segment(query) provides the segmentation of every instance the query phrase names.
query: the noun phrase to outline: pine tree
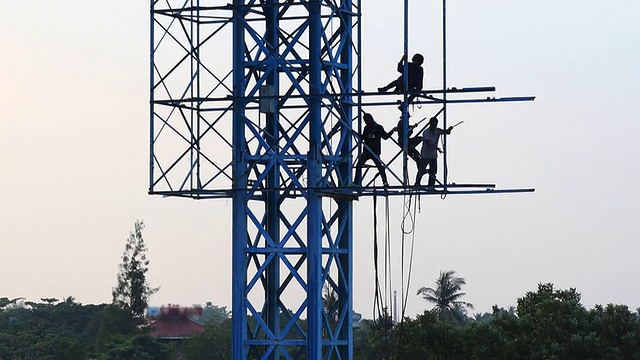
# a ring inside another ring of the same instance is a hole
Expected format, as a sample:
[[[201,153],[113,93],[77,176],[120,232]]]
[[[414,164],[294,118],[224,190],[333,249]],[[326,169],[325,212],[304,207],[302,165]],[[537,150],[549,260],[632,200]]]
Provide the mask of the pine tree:
[[[130,233],[125,249],[122,256],[122,262],[119,266],[119,270],[117,278],[117,285],[112,291],[113,303],[118,306],[129,309],[134,318],[142,318],[148,303],[150,296],[157,292],[159,288],[151,288],[146,279],[146,274],[148,270],[149,261],[146,256],[147,249],[143,237],[144,222],[137,220],[135,224],[135,230]]]

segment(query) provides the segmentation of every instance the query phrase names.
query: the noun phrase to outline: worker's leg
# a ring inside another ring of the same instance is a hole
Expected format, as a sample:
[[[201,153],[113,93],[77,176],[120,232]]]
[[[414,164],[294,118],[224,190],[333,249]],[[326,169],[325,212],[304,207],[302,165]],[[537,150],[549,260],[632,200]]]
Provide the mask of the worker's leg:
[[[421,159],[421,160],[418,164],[418,169],[414,186],[420,186],[421,180],[424,174],[427,172],[426,169],[428,165],[428,160],[426,159]]]
[[[354,181],[354,184],[359,186],[361,185],[362,175],[362,168],[364,164],[365,164],[367,160],[372,159],[370,151],[366,148],[365,148],[361,154],[359,158],[358,162],[356,166],[356,173]]]
[[[374,162],[378,170],[383,182],[384,186],[388,186],[388,184],[385,167],[379,159],[378,157],[373,157],[372,159]]]
[[[432,187],[434,186],[436,181],[437,167],[437,158],[433,159],[428,159],[429,169],[428,171],[429,175],[428,187]]]

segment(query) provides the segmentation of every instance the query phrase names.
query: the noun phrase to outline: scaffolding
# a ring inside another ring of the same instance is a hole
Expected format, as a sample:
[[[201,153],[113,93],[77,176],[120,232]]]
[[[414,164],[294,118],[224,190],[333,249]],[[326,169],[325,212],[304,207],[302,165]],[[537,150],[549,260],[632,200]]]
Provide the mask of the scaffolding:
[[[406,144],[401,144],[395,157],[385,165],[391,174],[389,187],[376,186],[376,175],[360,186],[353,185],[353,165],[359,154],[362,106],[398,106],[392,95],[362,90],[361,27],[361,2],[349,0],[234,0],[231,4],[213,5],[214,1],[184,0],[151,1],[150,21],[150,151],[149,194],[204,199],[224,198],[233,200],[232,271],[233,359],[352,359],[353,201],[361,197],[382,195],[529,192],[534,189],[496,189],[495,184],[456,184],[449,182],[446,169],[436,190],[409,186]],[[494,87],[448,88],[445,75],[442,89],[427,89],[415,94],[420,104],[441,106],[446,128],[448,103],[527,101],[533,97],[491,98],[470,98],[465,95],[495,91]],[[409,0],[405,0],[405,55],[407,51],[407,10]],[[405,110],[410,92],[401,93]],[[446,55],[443,48],[443,70],[446,74]],[[446,135],[443,158],[446,165]],[[443,20],[447,18],[443,1]],[[443,37],[447,26],[443,21]]]

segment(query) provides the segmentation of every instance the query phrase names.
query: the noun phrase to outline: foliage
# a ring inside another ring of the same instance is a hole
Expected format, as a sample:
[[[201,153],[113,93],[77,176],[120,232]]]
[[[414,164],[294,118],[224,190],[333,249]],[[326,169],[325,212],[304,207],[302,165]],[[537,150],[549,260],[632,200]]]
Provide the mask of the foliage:
[[[122,262],[119,267],[119,271],[117,277],[117,285],[112,291],[113,303],[130,309],[134,317],[140,319],[142,318],[147,307],[150,296],[157,292],[159,288],[151,288],[146,279],[146,274],[148,270],[149,261],[146,257],[146,253],[147,249],[144,241],[142,232],[145,224],[141,221],[136,221],[134,231],[130,233],[125,249],[122,256]]]
[[[323,287],[322,302],[325,313],[326,312],[329,321],[328,324],[332,332],[336,330],[339,319],[338,298],[338,294],[330,283],[327,281]],[[323,328],[323,337],[327,338],[329,336],[327,329]]]
[[[97,350],[103,352],[107,350],[114,339],[123,336],[132,336],[137,330],[138,320],[133,317],[129,308],[123,308],[113,305],[108,305],[100,315],[100,324],[96,339],[95,345]]]
[[[20,306],[11,306],[0,311],[0,359],[35,359],[39,360],[52,359],[168,359],[171,352],[171,347],[157,341],[135,326],[137,322],[128,310],[110,305],[82,305],[69,296],[63,302],[50,298],[43,298],[41,303],[27,301]]]
[[[589,319],[587,310],[580,303],[580,295],[575,289],[561,290],[555,290],[552,284],[539,284],[537,292],[527,292],[523,298],[518,299],[517,311],[518,319],[518,325],[514,333],[517,337],[520,352],[540,358],[577,358],[586,359],[590,357],[597,348],[591,349],[592,345],[596,340],[589,330]]]
[[[111,360],[168,360],[175,357],[171,357],[172,353],[170,348],[147,334],[138,333],[132,336],[119,335],[112,338],[104,352],[103,358]]]
[[[388,354],[381,351],[378,344],[384,337],[374,331],[370,321],[364,321],[368,325],[361,330],[354,330],[354,359],[493,359],[504,360],[517,358],[534,359],[640,359],[640,316],[623,305],[596,306],[593,310],[586,310],[580,303],[580,295],[575,289],[557,290],[550,284],[539,284],[537,291],[528,292],[518,300],[518,306],[505,309],[494,306],[492,314],[476,314],[476,319],[468,319],[463,323],[441,320],[441,310],[437,307],[412,319],[406,318],[392,329],[392,349]]]
[[[185,358],[197,360],[216,359],[222,360],[231,359],[232,334],[231,325],[231,319],[227,319],[219,322],[212,321],[205,325],[205,332],[201,333],[186,341],[183,350]]]
[[[191,319],[201,325],[205,325],[211,323],[220,323],[229,319],[230,319],[231,315],[230,311],[228,311],[226,306],[219,306],[215,305],[211,302],[207,302],[205,306],[202,310],[202,315],[196,316],[192,316]]]
[[[353,331],[353,351],[355,360],[458,359],[488,360],[529,359],[560,359],[627,360],[640,359],[640,317],[637,311],[631,311],[627,306],[610,304],[587,310],[580,302],[580,294],[574,289],[557,289],[551,284],[538,284],[537,290],[528,292],[517,301],[517,306],[505,309],[494,306],[491,313],[479,314],[463,323],[442,321],[438,307],[412,318],[406,318],[396,325],[386,311],[378,320],[362,320],[360,327]],[[52,298],[44,298],[37,302],[0,298],[0,359],[93,359],[100,360],[123,359],[173,359],[177,357],[176,345],[155,340],[138,326],[140,320],[134,317],[130,309],[114,305],[82,305],[69,296],[62,301]],[[187,359],[230,359],[232,338],[231,321],[226,308],[207,303],[207,308],[223,320],[208,320],[205,332],[183,342],[181,350]],[[281,312],[281,323],[290,319],[286,312]],[[249,317],[248,321],[254,329],[257,321]],[[250,354],[257,359],[265,353]],[[306,326],[302,320],[299,325],[305,330]]]
[[[390,358],[393,352],[393,345],[395,341],[395,334],[393,321],[386,308],[384,308],[382,316],[375,320],[362,320],[360,328],[354,329],[354,342],[353,346],[354,360],[369,360],[386,359]]]
[[[21,297],[12,299],[11,300],[6,297],[2,297],[1,299],[0,297],[0,312],[2,312],[5,308],[9,308],[16,305],[18,302],[23,300],[25,299]]]
[[[467,294],[461,291],[461,287],[466,284],[465,279],[457,276],[455,271],[451,270],[443,272],[441,271],[439,277],[436,281],[436,288],[426,287],[422,287],[416,293],[421,296],[427,301],[434,304],[439,319],[446,321],[456,322],[462,324],[466,319],[467,309],[473,309],[473,305],[460,299]]]
[[[72,297],[68,297],[65,301],[56,303],[47,300],[43,303],[26,302],[21,306],[9,307],[0,312],[0,359],[80,359],[84,358],[93,351],[93,345],[96,332],[96,321],[104,306],[100,305],[83,305],[76,303]]]

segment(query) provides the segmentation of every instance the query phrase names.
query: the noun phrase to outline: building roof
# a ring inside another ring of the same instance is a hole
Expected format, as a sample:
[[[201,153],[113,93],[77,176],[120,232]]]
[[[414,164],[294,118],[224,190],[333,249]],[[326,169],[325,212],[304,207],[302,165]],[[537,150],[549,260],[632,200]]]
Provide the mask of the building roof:
[[[163,315],[152,322],[149,326],[152,336],[159,339],[180,339],[189,338],[205,331],[205,328],[201,325],[191,320],[186,315]]]

